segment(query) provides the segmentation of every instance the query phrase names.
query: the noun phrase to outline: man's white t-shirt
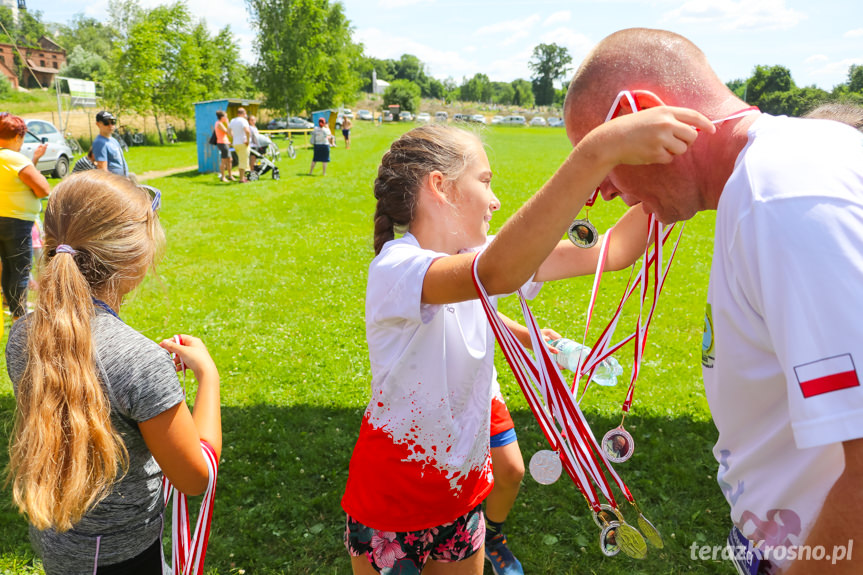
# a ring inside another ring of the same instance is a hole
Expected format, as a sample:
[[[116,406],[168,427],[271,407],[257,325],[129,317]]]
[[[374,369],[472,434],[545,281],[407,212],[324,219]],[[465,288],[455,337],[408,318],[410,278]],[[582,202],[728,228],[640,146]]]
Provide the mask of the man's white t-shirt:
[[[250,126],[246,118],[238,116],[230,120],[229,127],[232,133],[232,139],[234,146],[238,145],[249,144],[249,139],[246,134],[246,130],[249,130]]]
[[[748,539],[771,546],[803,545],[829,491],[844,468],[842,442],[863,437],[863,388],[860,384],[863,355],[863,134],[836,121],[795,119],[762,115],[749,127],[749,141],[742,151],[718,203],[714,252],[708,296],[702,359],[706,395],[720,436],[713,452],[719,462],[718,482],[730,504],[732,520]],[[787,562],[774,554],[770,562],[780,565]]]
[[[351,461],[348,483],[341,505],[350,516],[366,526],[389,531],[415,531],[438,526],[462,516],[481,503],[493,485],[489,447],[490,415],[494,376],[494,336],[480,302],[476,299],[447,305],[421,304],[423,281],[431,262],[447,255],[422,248],[410,233],[387,243],[370,266],[366,302],[366,329],[372,370],[372,396],[362,421],[360,433]],[[541,284],[529,283],[523,288],[526,297],[534,297]]]

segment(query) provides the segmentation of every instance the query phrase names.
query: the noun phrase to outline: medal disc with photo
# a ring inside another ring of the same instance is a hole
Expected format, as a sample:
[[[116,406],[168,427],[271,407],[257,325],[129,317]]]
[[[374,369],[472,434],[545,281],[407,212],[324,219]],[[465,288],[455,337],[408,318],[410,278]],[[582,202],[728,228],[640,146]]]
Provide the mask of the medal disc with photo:
[[[640,530],[649,543],[658,548],[663,548],[664,544],[661,536],[658,530],[643,514],[639,514],[637,521]]]
[[[539,483],[544,485],[548,485],[552,484],[558,480],[562,471],[562,466],[559,455],[556,452],[548,450],[542,450],[535,453],[531,458],[529,465],[529,469],[532,477]]]
[[[594,521],[601,530],[604,526],[613,522],[623,523],[624,519],[620,511],[608,504],[602,504],[600,512],[594,512]]]
[[[621,526],[617,521],[607,524],[602,530],[599,540],[600,548],[603,554],[609,557],[617,555],[622,550],[617,539],[617,529]]]
[[[571,242],[578,247],[583,248],[589,248],[596,245],[599,235],[595,227],[591,224],[589,220],[583,219],[577,219],[573,221],[568,230],[568,236]]]
[[[606,456],[611,462],[618,463],[625,462],[631,457],[634,450],[634,441],[631,435],[622,427],[618,427],[607,432],[603,438],[601,444],[603,450]]]
[[[644,538],[638,530],[626,523],[621,523],[617,529],[616,534],[616,541],[621,551],[632,558],[643,559],[647,554],[647,544]]]

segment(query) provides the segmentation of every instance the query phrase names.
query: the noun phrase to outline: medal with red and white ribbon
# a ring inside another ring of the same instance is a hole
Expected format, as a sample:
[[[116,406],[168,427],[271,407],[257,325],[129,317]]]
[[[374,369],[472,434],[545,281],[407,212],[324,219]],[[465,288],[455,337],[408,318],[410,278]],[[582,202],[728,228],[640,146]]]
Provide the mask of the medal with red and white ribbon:
[[[526,324],[530,333],[535,358],[530,356],[499,317],[477,275],[477,257],[473,266],[473,280],[483,307],[496,338],[549,444],[560,460],[561,465],[590,505],[597,523],[602,529],[600,536],[600,549],[607,555],[613,555],[621,551],[633,557],[642,558],[646,555],[647,549],[644,537],[661,548],[662,542],[658,532],[643,515],[629,489],[608,461],[544,341],[540,330],[520,290],[518,294]],[[623,520],[606,474],[607,474],[639,514],[638,523],[644,535]],[[601,504],[597,489],[608,504]]]
[[[596,342],[580,363],[573,379],[572,392],[576,392],[578,383],[584,375],[588,375],[579,397],[580,404],[588,388],[594,371],[600,363],[614,354],[630,341],[634,342],[633,367],[628,390],[622,408],[622,417],[620,425],[606,433],[602,441],[603,450],[612,462],[619,463],[628,460],[634,451],[634,439],[624,427],[625,418],[631,409],[636,383],[642,362],[649,328],[663,287],[682,236],[682,226],[666,265],[663,258],[663,247],[670,238],[674,226],[663,227],[651,214],[648,223],[648,237],[654,238],[646,247],[641,269],[633,281],[631,275],[616,311]],[[616,343],[612,343],[614,334],[621,317],[624,305],[639,286],[639,312],[634,332]],[[598,260],[585,326],[583,343],[587,338],[613,232],[605,235]],[[646,314],[643,307],[649,292],[652,296],[651,306]]]
[[[213,513],[218,467],[218,458],[213,447],[208,442],[201,440],[201,448],[208,471],[208,483],[197,519],[194,533],[191,532],[187,496],[174,488],[167,477],[163,477],[163,495],[166,507],[173,493],[172,512],[172,575],[204,575],[204,565]]]

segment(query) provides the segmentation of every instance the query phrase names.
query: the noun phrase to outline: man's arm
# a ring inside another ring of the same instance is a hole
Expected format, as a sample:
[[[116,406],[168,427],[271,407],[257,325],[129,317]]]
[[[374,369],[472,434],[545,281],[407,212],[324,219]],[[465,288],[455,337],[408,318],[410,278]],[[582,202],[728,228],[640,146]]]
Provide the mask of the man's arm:
[[[805,561],[798,557],[782,575],[806,575],[828,570],[831,575],[856,575],[863,572],[863,523],[860,519],[863,514],[863,490],[860,485],[863,480],[863,438],[844,442],[845,469],[829,492],[823,506],[805,543],[810,549],[810,554],[803,554]],[[820,545],[824,547],[830,559],[823,558],[819,561],[811,559],[811,550]],[[845,549],[846,556],[840,559],[835,553],[840,547]],[[855,542],[862,547],[855,555],[851,542]]]
[[[107,153],[106,144],[98,138],[93,143],[92,147],[94,162],[97,169],[108,171]]]

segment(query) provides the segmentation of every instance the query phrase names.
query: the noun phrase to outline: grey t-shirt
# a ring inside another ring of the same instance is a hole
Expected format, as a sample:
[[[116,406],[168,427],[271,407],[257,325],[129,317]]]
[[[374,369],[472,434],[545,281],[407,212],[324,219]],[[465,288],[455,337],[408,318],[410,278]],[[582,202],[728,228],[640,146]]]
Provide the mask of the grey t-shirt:
[[[47,574],[92,574],[98,538],[99,542],[98,562],[100,566],[118,563],[134,557],[146,550],[161,534],[163,509],[161,470],[146,445],[136,423],[153,418],[184,400],[184,395],[168,352],[109,313],[97,307],[92,327],[100,378],[110,400],[112,424],[123,438],[129,454],[129,470],[116,484],[108,496],[88,512],[72,530],[61,534],[51,530],[40,531],[30,526],[30,538],[35,550],[41,557]],[[26,367],[27,317],[13,325],[6,348],[7,370],[16,390]]]

